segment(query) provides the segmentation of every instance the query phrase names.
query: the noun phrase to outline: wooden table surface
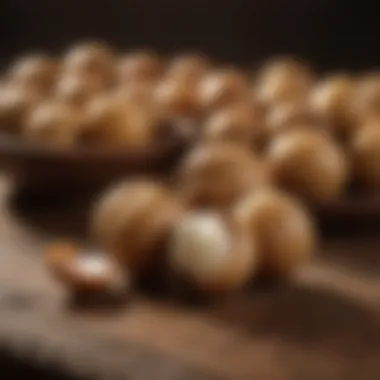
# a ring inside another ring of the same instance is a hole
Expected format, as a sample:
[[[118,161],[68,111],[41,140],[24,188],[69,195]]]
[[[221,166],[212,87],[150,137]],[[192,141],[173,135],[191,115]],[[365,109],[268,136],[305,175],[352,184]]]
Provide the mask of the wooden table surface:
[[[65,292],[54,284],[44,269],[41,258],[42,249],[46,243],[63,235],[80,234],[81,219],[77,207],[74,213],[68,212],[69,207],[40,207],[34,203],[9,201],[14,191],[3,179],[0,184],[0,345],[26,359],[63,368],[70,374],[98,379],[193,380],[212,379],[251,380],[380,380],[380,238],[375,235],[337,237],[324,243],[317,258],[292,284],[270,289],[253,289],[206,306],[184,306],[169,300],[160,300],[132,294],[130,301],[120,309],[92,311],[68,308]]]

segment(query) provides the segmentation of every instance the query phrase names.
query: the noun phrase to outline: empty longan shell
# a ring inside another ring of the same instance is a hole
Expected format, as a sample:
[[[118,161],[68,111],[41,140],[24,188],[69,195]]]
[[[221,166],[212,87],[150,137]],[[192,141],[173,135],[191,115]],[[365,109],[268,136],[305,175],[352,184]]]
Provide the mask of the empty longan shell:
[[[210,293],[222,292],[234,290],[239,288],[249,281],[256,270],[257,256],[257,246],[254,238],[249,229],[228,217],[213,211],[194,211],[183,215],[172,229],[169,247],[169,263],[174,272],[200,290]]]
[[[54,278],[69,290],[78,293],[103,293],[123,290],[127,284],[127,275],[121,269],[110,257],[103,254],[82,252],[79,247],[69,243],[59,243],[49,246],[46,251],[45,262],[47,267],[52,274]]]
[[[267,157],[274,180],[279,186],[296,194],[309,201],[316,202],[321,202],[332,201],[341,195],[347,182],[348,174],[347,161],[344,153],[342,149],[336,142],[323,132],[303,129],[291,131],[280,135],[272,141],[268,149]]]
[[[96,239],[122,266],[139,275],[161,267],[165,259],[164,250],[168,235],[172,227],[183,212],[183,207],[176,197],[163,185],[148,180],[135,180],[122,182],[108,190],[96,205],[92,218],[91,229],[93,235]]]
[[[216,207],[227,208],[234,204],[239,198],[252,189],[267,185],[270,181],[269,174],[267,170],[266,165],[247,148],[237,144],[221,143],[208,143],[194,148],[184,159],[179,169],[179,187],[182,195],[189,204],[207,207]]]
[[[276,278],[287,277],[300,267],[309,261],[315,250],[316,242],[316,234],[313,221],[305,208],[295,199],[285,194],[273,189],[266,189],[263,191],[258,191],[247,196],[239,202],[234,211],[234,216],[238,222],[250,228],[252,235],[256,237],[257,242],[259,249],[259,271],[262,277]]]
[[[78,140],[81,126],[81,119],[79,114],[68,105],[57,101],[47,101],[42,103],[41,103],[31,110],[26,119],[23,131],[23,136],[29,141],[53,144],[54,146],[67,147],[73,146]]]

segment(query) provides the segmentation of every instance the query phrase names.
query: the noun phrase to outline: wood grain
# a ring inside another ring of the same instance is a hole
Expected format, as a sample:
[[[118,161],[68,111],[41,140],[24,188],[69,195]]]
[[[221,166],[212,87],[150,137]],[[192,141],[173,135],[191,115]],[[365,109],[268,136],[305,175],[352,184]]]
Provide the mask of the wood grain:
[[[182,305],[171,299],[154,299],[140,294],[132,295],[130,301],[120,310],[77,310],[67,308],[65,293],[51,281],[42,264],[41,253],[45,244],[62,233],[69,235],[70,228],[76,225],[62,210],[66,207],[46,208],[10,209],[7,201],[11,188],[2,180],[0,187],[0,339],[0,345],[12,350],[18,356],[46,365],[62,367],[69,373],[108,380],[125,379],[184,380],[189,379],[320,380],[376,380],[380,378],[380,275],[380,239],[375,236],[348,236],[324,244],[316,260],[295,279],[294,283],[271,289],[252,289],[205,306]]]

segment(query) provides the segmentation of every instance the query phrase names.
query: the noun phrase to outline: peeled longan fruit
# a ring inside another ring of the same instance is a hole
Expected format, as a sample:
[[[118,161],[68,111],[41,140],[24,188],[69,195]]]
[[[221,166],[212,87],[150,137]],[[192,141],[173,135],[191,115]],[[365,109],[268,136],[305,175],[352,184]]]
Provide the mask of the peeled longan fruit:
[[[270,136],[275,136],[281,133],[296,129],[313,129],[317,127],[318,119],[307,104],[299,102],[294,103],[292,102],[284,102],[273,106],[267,114],[265,126]]]
[[[8,78],[11,83],[23,86],[29,86],[36,90],[38,90],[45,94],[50,90],[53,85],[58,72],[58,64],[55,59],[41,54],[36,54],[34,55],[26,56],[15,63],[11,69]]]
[[[298,101],[303,99],[307,95],[313,80],[313,76],[308,67],[299,61],[292,59],[285,58],[271,62],[262,69],[258,76],[257,90],[257,96],[259,101],[266,105],[270,105],[286,101]]]
[[[96,77],[91,77],[83,75],[73,74],[66,74],[61,77],[57,84],[55,91],[55,96],[58,100],[73,106],[80,107],[84,106],[93,96],[98,95],[105,91],[104,82],[100,80]]]
[[[183,212],[182,206],[173,194],[165,187],[152,181],[137,180],[128,182],[123,182],[107,191],[96,206],[94,212],[92,220],[92,232],[101,245],[123,266],[138,274],[149,271],[163,262],[163,247],[171,229]]]
[[[146,147],[154,141],[156,122],[155,115],[146,108],[134,102],[125,102],[119,97],[105,95],[94,98],[88,105],[84,118],[83,139],[90,142],[100,144],[113,146],[136,147]]]
[[[120,59],[117,65],[117,74],[119,82],[124,85],[128,85],[133,82],[138,81],[148,81],[148,82],[157,80],[161,76],[162,70],[162,63],[159,57],[153,52],[144,51],[142,52],[137,52],[126,55]]]
[[[61,243],[49,247],[46,254],[45,260],[48,268],[51,272],[55,279],[70,290],[79,293],[111,292],[124,290],[128,283],[128,275],[108,256],[95,253],[81,253],[78,247],[70,244],[65,244]]]
[[[259,270],[263,276],[287,276],[309,260],[314,252],[316,243],[316,235],[313,223],[309,215],[299,202],[287,195],[276,190],[265,189],[251,194],[242,200],[236,207],[234,211],[234,216],[238,222],[250,228],[251,234],[255,236],[259,249]]]
[[[0,89],[0,128],[8,132],[17,133],[21,130],[26,117],[28,113],[41,99],[40,93],[30,88],[10,85]]]
[[[202,107],[206,112],[220,108],[246,98],[250,91],[248,79],[246,77],[241,71],[232,69],[223,69],[211,73],[202,80],[199,85],[199,100]]]
[[[171,61],[167,69],[166,74],[167,77],[181,82],[193,83],[199,81],[210,69],[210,63],[207,58],[201,55],[197,54],[185,54],[176,57]]]
[[[378,190],[380,187],[380,121],[372,122],[361,127],[353,136],[351,147],[351,159],[355,178],[357,181],[371,190]]]
[[[201,290],[209,292],[218,292],[232,290],[242,287],[251,277],[255,273],[257,258],[257,249],[254,238],[248,229],[238,223],[215,212],[194,211],[184,215],[174,226],[171,233],[169,247],[169,264],[177,274],[187,280]]]
[[[154,94],[157,105],[161,108],[164,115],[170,118],[193,118],[198,116],[200,109],[197,94],[197,90],[195,85],[171,79],[167,79],[159,84]]]
[[[352,127],[352,108],[351,108],[353,93],[355,84],[353,80],[350,76],[341,74],[329,77],[317,85],[311,93],[310,101],[310,105],[312,109],[331,129],[334,135],[340,138],[346,138],[349,134]]]
[[[207,141],[231,141],[248,145],[252,144],[255,139],[262,131],[262,121],[260,113],[254,107],[241,104],[223,108],[210,115],[209,119],[206,119],[203,131],[203,138]]]
[[[308,200],[315,201],[329,201],[334,199],[340,195],[346,183],[347,177],[347,164],[345,156],[339,145],[325,134],[319,131],[295,130],[280,135],[271,142],[268,151],[268,161],[271,168],[274,179],[280,186]]]
[[[55,101],[48,101],[40,104],[32,110],[26,119],[24,128],[23,129],[24,138],[30,141],[43,142],[59,146],[66,147],[74,145],[77,142],[80,131],[80,120],[79,116],[72,108],[65,104]]]
[[[97,78],[103,80],[106,84],[113,80],[114,74],[114,57],[108,46],[95,42],[90,42],[88,43],[83,43],[76,45],[69,49],[64,57],[63,64],[63,69],[65,73],[69,73],[86,76],[92,78]]]
[[[195,148],[189,153],[180,166],[179,171],[179,175],[180,191],[187,202],[192,205],[211,207],[228,207],[232,205],[242,196],[251,190],[266,185],[269,181],[267,169],[263,162],[254,155],[249,149],[237,144],[219,143],[209,143]]]

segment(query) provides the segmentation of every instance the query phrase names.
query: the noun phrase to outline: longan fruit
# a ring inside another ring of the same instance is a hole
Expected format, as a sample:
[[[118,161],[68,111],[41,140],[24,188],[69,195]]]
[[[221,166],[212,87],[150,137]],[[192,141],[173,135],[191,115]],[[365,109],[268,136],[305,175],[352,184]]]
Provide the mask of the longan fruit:
[[[324,132],[303,129],[305,130],[296,130],[281,134],[271,142],[268,148],[268,162],[271,169],[274,181],[280,186],[310,201],[322,202],[334,200],[341,194],[347,181],[348,170],[346,157],[340,146]]]
[[[342,74],[338,74],[327,78],[318,84],[313,90],[310,97],[310,105],[312,109],[331,130],[334,135],[342,139],[346,139],[350,134],[352,127],[352,120],[353,118],[351,106],[355,82],[350,76]]]
[[[269,174],[264,162],[253,154],[250,149],[237,144],[221,143],[208,143],[195,147],[184,159],[180,166],[178,175],[180,191],[185,200],[190,204],[205,207],[227,208],[234,204],[239,198],[251,190],[265,185],[270,182]]]
[[[309,129],[319,128],[320,124],[319,120],[307,104],[299,102],[295,103],[291,102],[284,102],[275,105],[268,111],[265,124],[266,129],[271,137],[274,137],[281,133],[296,129]]]
[[[61,77],[58,82],[55,91],[55,96],[58,100],[73,106],[77,107],[81,107],[85,106],[88,101],[93,97],[102,93],[106,90],[103,81],[99,80],[99,78],[76,74],[66,74]]]
[[[115,72],[114,63],[114,56],[110,49],[107,45],[96,42],[85,42],[73,46],[67,51],[63,59],[63,72],[67,74],[69,73],[79,75],[83,75],[90,78],[97,78],[107,84],[113,81]]]
[[[4,131],[12,133],[19,133],[22,128],[29,111],[37,104],[41,101],[41,94],[33,89],[29,88],[12,85],[8,85],[0,89],[0,128]]]
[[[369,117],[380,117],[380,73],[371,73],[366,75],[365,75],[357,80],[355,89],[353,93],[352,100],[350,106],[352,110],[354,121],[358,124],[362,124]]]
[[[198,54],[184,54],[173,58],[171,62],[170,62],[166,71],[166,77],[183,83],[194,83],[200,80],[210,71],[211,65],[209,61],[205,56]]]
[[[162,113],[167,117],[171,119],[182,118],[186,119],[189,118],[194,118],[198,117],[200,110],[199,100],[198,99],[196,86],[193,84],[186,83],[172,79],[167,79],[160,83],[156,89],[154,94],[157,105],[162,109]]]
[[[84,117],[83,139],[89,142],[106,146],[141,147],[146,147],[153,143],[156,131],[156,119],[155,114],[136,102],[126,102],[119,97],[108,95],[104,95],[95,98],[87,105]]]
[[[244,73],[236,69],[222,69],[217,71],[212,72],[203,78],[203,79],[199,84],[199,100],[202,108],[206,113],[237,102],[246,98],[250,92],[250,87],[248,79]]]
[[[355,178],[358,182],[369,190],[375,191],[380,189],[380,122],[378,119],[377,121],[373,121],[362,126],[357,130],[353,136],[350,147],[350,154]]]
[[[48,56],[41,54],[35,54],[26,56],[17,61],[11,68],[7,78],[10,83],[19,86],[23,86],[30,87],[35,90],[40,92],[45,95],[49,92],[53,85],[57,76],[59,69],[59,65],[56,60]]]
[[[289,58],[275,60],[264,66],[258,76],[258,80],[256,86],[256,92],[259,101],[266,105],[272,105],[277,103],[293,101],[298,102],[306,97],[313,82],[313,76],[310,69],[304,64],[297,60]]]
[[[163,262],[163,248],[171,229],[183,212],[183,207],[174,194],[161,184],[146,180],[137,180],[133,181],[126,181],[110,188],[99,201],[96,205],[92,218],[91,229],[93,235],[112,257],[116,258],[119,263],[134,274],[139,274],[152,269]]]
[[[203,131],[203,139],[206,141],[231,141],[247,145],[251,145],[255,139],[262,131],[262,121],[260,113],[252,106],[244,104],[235,105],[223,108],[213,113],[206,119]]]
[[[288,276],[301,266],[308,262],[315,250],[316,242],[316,234],[314,224],[307,210],[295,199],[277,190],[271,189],[264,190],[255,192],[242,199],[235,208],[233,214],[238,222],[250,228],[251,233],[256,239],[259,249],[259,271],[261,275],[275,278]]]
[[[55,146],[68,147],[75,145],[77,143],[81,124],[80,116],[68,105],[55,101],[46,101],[35,107],[30,113],[26,119],[24,128],[23,129],[23,136],[28,141],[40,142],[52,144]]]
[[[119,83],[124,86],[136,82],[153,82],[160,78],[161,74],[162,74],[163,64],[160,58],[155,53],[147,51],[141,51],[128,54],[120,58],[117,65],[117,75]]]

